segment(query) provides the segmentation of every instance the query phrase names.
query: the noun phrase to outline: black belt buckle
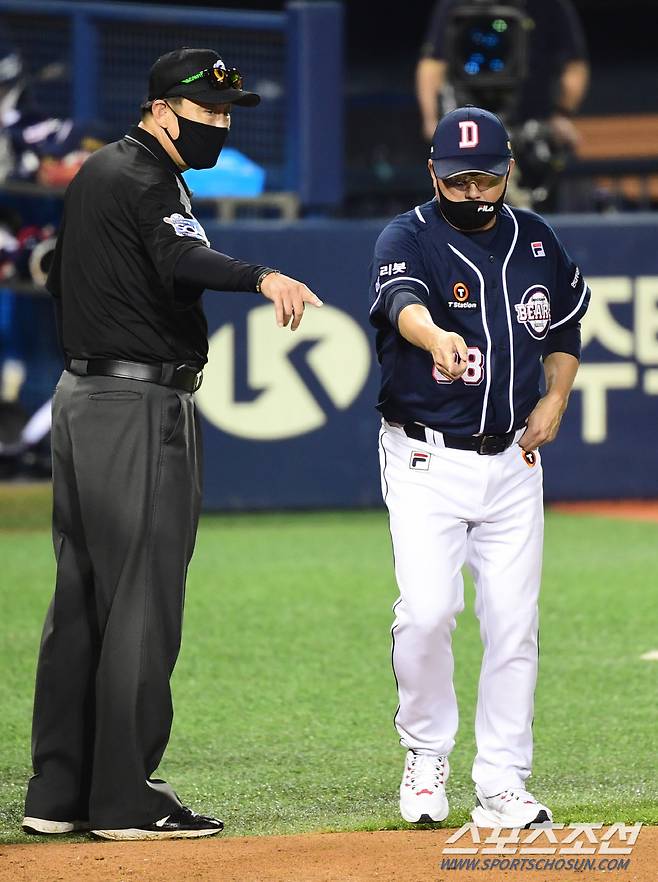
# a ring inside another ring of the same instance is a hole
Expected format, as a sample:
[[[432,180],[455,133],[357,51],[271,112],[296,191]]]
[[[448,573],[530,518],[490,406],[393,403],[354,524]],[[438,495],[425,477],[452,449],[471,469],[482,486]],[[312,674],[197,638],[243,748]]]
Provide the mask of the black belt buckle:
[[[510,440],[509,435],[485,435],[481,436],[479,445],[476,452],[481,455],[493,455],[501,453],[509,446]]]
[[[180,364],[173,369],[173,384],[189,392],[194,393],[199,389],[202,383],[203,375],[202,371],[197,371],[193,366],[186,364]]]

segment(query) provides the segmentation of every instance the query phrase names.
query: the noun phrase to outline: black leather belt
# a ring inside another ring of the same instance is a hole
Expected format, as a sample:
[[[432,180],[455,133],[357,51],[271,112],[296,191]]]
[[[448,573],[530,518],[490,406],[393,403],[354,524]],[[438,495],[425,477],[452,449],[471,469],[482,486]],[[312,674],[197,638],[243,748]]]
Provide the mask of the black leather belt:
[[[442,437],[445,447],[449,448],[474,451],[481,455],[493,455],[501,453],[509,447],[513,442],[515,430],[504,434],[486,434],[475,436],[459,436],[436,432]],[[407,437],[423,442],[427,442],[425,427],[417,423],[405,423],[402,427]]]
[[[67,370],[77,375],[86,376],[106,376],[150,382],[160,385],[176,388],[187,392],[196,392],[201,385],[202,379],[202,372],[190,365],[184,364],[177,365],[168,363],[150,364],[108,359],[86,359],[67,358],[66,363]]]

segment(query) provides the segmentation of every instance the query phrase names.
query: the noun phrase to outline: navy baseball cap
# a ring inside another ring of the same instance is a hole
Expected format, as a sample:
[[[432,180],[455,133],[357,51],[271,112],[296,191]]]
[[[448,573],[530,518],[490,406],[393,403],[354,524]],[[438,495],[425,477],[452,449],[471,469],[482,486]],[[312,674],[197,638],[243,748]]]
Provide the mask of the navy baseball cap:
[[[436,174],[440,178],[446,178],[459,173],[474,172],[501,175],[507,173],[512,154],[509,136],[502,122],[496,115],[478,107],[467,105],[445,115],[438,124],[432,140],[431,157]]]
[[[256,106],[260,101],[260,95],[242,89],[242,76],[236,68],[227,68],[216,51],[209,49],[196,49],[184,47],[159,57],[150,70],[148,100],[153,102],[156,98],[183,97],[198,103],[216,104],[231,103],[244,106]]]

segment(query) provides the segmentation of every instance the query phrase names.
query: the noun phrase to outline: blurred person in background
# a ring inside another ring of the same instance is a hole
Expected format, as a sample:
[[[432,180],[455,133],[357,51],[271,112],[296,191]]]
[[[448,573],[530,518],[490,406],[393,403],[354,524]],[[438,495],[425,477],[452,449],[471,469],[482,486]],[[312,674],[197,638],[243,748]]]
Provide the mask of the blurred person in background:
[[[113,134],[104,122],[97,120],[79,123],[65,116],[55,116],[35,99],[33,85],[46,83],[50,84],[65,79],[68,75],[66,63],[56,61],[31,72],[27,70],[24,58],[7,33],[0,29],[0,181],[13,180],[31,181],[46,187],[65,187],[89,155],[109,140]]]
[[[20,226],[20,218],[16,211],[3,200],[0,211],[0,458],[12,457],[26,418],[17,400],[25,377],[25,367],[16,350],[13,331],[14,299],[12,292],[5,287],[7,281],[14,273],[14,259],[19,249],[19,241],[16,236]],[[24,91],[23,80],[23,63],[20,54],[4,33],[0,30],[0,182],[4,180],[15,170],[15,159],[10,130],[19,115],[18,106]]]
[[[15,124],[20,115],[19,108],[23,100],[25,89],[23,74],[23,63],[20,54],[1,30],[0,32],[0,181],[6,179],[14,169],[15,164],[10,135],[8,130]]]
[[[34,342],[25,332],[34,305],[24,297],[43,287],[49,259],[55,246],[56,223],[43,220],[53,214],[51,189],[60,190],[69,184],[87,157],[110,140],[112,133],[107,125],[94,119],[80,124],[65,116],[54,116],[35,96],[35,85],[50,85],[67,78],[67,63],[56,61],[31,71],[8,31],[0,26],[0,187],[4,182],[6,189],[0,207],[0,470],[5,477],[37,475],[43,477],[49,457],[47,447],[48,421],[42,417],[49,410],[49,401],[37,409],[39,415],[26,432],[34,406],[25,408],[24,396],[32,381],[26,365]],[[40,187],[26,193],[11,189],[15,182],[35,184]]]
[[[580,20],[571,0],[508,0],[498,3],[487,0],[437,0],[416,69],[416,91],[425,139],[430,142],[440,116],[470,102],[499,114],[510,131],[519,173],[511,178],[509,197],[511,204],[553,210],[557,175],[578,143],[578,133],[572,121],[583,101],[589,82],[589,67],[586,40]]]

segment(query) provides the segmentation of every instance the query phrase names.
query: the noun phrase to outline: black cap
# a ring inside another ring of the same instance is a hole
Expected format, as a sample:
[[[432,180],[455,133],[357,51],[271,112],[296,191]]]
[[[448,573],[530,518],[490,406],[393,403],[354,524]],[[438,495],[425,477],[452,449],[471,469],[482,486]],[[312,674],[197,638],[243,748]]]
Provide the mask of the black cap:
[[[257,94],[238,88],[223,88],[210,76],[200,75],[205,71],[215,69],[226,70],[224,63],[215,50],[205,49],[194,49],[185,47],[168,53],[159,57],[150,70],[148,101],[168,97],[184,97],[197,103],[216,104],[230,103],[250,107],[258,105],[261,97]]]
[[[469,171],[500,175],[507,173],[512,155],[509,137],[504,125],[495,114],[468,104],[449,113],[440,120],[433,136],[431,156],[436,173],[440,179]]]

